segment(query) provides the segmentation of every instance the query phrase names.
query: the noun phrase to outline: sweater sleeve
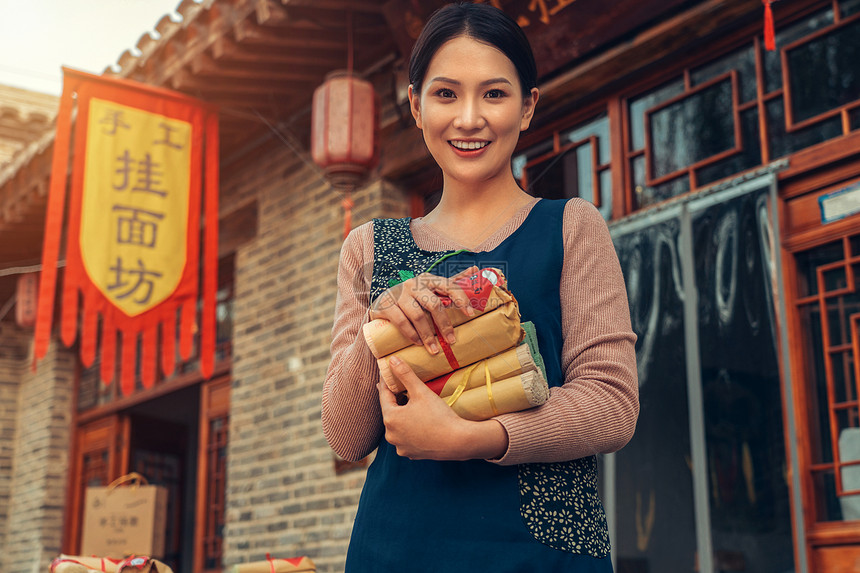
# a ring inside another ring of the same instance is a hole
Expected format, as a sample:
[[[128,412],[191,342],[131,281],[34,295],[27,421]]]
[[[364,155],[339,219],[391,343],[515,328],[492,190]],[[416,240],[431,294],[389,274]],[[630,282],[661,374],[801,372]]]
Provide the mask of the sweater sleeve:
[[[563,386],[552,388],[548,401],[540,407],[497,417],[509,435],[508,451],[494,462],[503,465],[523,463],[563,461],[620,450],[632,437],[639,411],[637,370],[634,345],[636,337],[632,331],[625,285],[619,262],[605,222],[595,207],[582,199],[572,199],[566,204],[563,223],[564,239],[564,259],[560,285],[563,342],[562,353]]]
[[[379,378],[378,366],[364,339],[361,328],[368,321],[369,311],[370,281],[372,275],[373,253],[372,222],[353,229],[342,246],[337,277],[338,289],[332,335],[331,358],[323,388],[321,417],[324,435],[334,451],[344,459],[356,461],[366,456],[376,448],[383,433],[382,417],[376,384]]]

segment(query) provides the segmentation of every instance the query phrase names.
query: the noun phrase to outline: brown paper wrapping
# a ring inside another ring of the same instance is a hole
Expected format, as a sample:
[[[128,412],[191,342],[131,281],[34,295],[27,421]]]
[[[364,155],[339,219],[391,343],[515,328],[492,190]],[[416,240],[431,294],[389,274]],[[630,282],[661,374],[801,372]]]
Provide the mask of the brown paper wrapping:
[[[118,563],[106,558],[63,555],[53,560],[50,569],[51,573],[114,573],[117,571]]]
[[[489,419],[497,415],[525,410],[545,403],[549,396],[549,390],[546,382],[539,370],[531,370],[515,376],[494,382],[489,386],[492,393],[492,403],[486,384],[464,391],[450,407],[461,417],[470,420],[479,421]]]
[[[316,567],[313,561],[307,557],[302,557],[295,559],[274,559],[234,565],[230,572],[233,573],[273,573],[285,573],[316,572]]]
[[[528,371],[537,369],[529,348],[525,343],[485,359],[473,365],[467,365],[451,373],[445,383],[439,394],[443,398],[452,395],[463,382],[464,376],[468,376],[464,386],[466,390],[486,385],[486,370],[488,370],[491,381],[499,381]]]
[[[520,316],[516,303],[512,302],[455,327],[456,342],[450,345],[450,349],[460,366],[465,366],[496,354],[519,344],[524,335],[520,322]],[[405,391],[403,385],[390,371],[388,360],[393,355],[398,357],[411,366],[416,375],[424,382],[437,378],[454,370],[445,353],[440,350],[436,355],[430,354],[424,346],[412,345],[377,360],[382,379],[393,392],[397,393]]]
[[[381,358],[412,345],[413,343],[399,331],[399,329],[388,321],[383,319],[374,319],[363,326],[363,334],[370,350],[376,358]],[[496,286],[489,295],[486,306],[483,311],[475,309],[475,315],[471,317],[467,316],[461,309],[450,307],[445,309],[447,316],[454,327],[461,325],[506,304],[515,304],[512,295],[504,289]]]

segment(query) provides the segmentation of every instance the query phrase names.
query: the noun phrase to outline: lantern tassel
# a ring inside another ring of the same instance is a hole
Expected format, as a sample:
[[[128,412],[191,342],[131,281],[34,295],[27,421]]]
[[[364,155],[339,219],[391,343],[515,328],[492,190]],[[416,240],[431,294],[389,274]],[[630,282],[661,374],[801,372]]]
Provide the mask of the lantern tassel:
[[[344,225],[343,238],[346,239],[351,230],[352,224],[352,208],[354,207],[354,203],[351,197],[351,191],[346,191],[345,196],[341,202],[344,212]]]
[[[775,38],[774,21],[772,7],[772,0],[763,0],[764,6],[764,39],[765,49],[769,51],[773,51],[776,49],[775,42]]]

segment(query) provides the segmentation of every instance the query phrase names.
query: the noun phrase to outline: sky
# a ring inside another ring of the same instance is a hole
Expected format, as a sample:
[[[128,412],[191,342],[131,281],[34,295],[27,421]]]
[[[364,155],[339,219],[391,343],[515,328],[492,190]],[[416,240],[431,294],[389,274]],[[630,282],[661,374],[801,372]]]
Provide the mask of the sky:
[[[158,38],[155,26],[166,13],[176,21],[181,19],[175,10],[182,0],[0,0],[0,83],[59,96],[62,89],[61,65],[99,75],[106,67],[114,65],[125,50],[135,51],[139,39],[146,31]]]

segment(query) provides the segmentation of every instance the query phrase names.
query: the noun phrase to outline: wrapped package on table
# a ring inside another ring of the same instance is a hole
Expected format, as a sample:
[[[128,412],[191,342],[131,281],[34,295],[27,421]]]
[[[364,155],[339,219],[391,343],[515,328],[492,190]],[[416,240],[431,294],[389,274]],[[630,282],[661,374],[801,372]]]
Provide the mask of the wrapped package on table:
[[[53,560],[50,566],[50,573],[115,573],[121,560],[101,557],[73,556],[62,554]]]
[[[303,556],[301,557],[285,559],[272,558],[262,561],[258,561],[234,565],[230,570],[230,573],[295,573],[316,572],[316,567],[313,561],[307,557]]]

